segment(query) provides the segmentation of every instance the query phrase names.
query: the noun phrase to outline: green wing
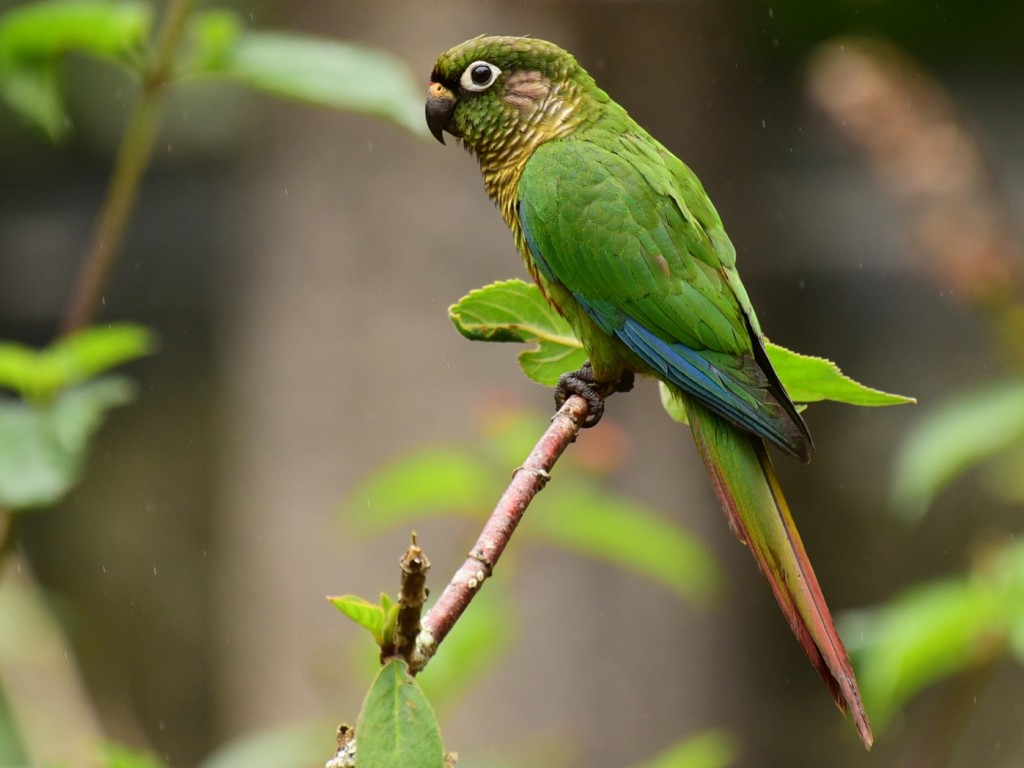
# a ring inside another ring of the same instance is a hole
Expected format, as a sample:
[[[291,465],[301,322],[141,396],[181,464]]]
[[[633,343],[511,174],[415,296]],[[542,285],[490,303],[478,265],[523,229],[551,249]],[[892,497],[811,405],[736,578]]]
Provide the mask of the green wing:
[[[616,133],[604,132],[585,138],[570,137],[547,142],[537,149],[520,177],[518,213],[532,258],[545,280],[563,285],[604,333],[618,338],[650,367],[650,372],[704,402],[709,408],[746,430],[762,436],[792,455],[806,460],[810,449],[810,436],[764,354],[758,323],[735,269],[735,252],[708,197],[692,172],[652,138],[639,130]]]

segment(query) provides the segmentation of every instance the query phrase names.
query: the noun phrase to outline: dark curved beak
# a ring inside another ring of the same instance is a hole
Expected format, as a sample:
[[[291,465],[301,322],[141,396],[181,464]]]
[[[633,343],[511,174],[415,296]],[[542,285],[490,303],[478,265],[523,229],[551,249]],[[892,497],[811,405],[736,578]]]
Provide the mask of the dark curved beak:
[[[425,111],[427,124],[431,133],[441,144],[445,144],[443,130],[452,133],[450,122],[455,109],[456,103],[454,95],[440,83],[432,82],[429,87]]]

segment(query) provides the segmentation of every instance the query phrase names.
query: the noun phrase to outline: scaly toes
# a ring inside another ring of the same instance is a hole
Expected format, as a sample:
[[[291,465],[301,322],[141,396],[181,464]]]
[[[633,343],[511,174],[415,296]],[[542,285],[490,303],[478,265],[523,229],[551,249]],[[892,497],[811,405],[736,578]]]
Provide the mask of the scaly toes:
[[[555,399],[556,409],[560,409],[567,399],[572,395],[578,395],[588,402],[589,412],[580,428],[587,428],[595,426],[600,420],[604,412],[604,402],[605,396],[602,390],[607,390],[607,386],[598,384],[595,380],[592,368],[588,360],[579,370],[562,374],[555,389]]]

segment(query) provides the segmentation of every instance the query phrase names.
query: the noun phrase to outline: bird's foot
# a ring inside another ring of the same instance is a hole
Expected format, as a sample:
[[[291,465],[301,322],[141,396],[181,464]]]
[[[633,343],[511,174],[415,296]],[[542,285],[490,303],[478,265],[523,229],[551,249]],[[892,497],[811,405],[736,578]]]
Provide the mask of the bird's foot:
[[[607,397],[616,392],[628,392],[634,387],[634,374],[628,371],[616,382],[598,382],[588,360],[579,370],[562,374],[559,378],[554,394],[556,409],[560,409],[567,399],[572,395],[578,395],[588,402],[589,412],[580,428],[587,428],[595,426],[603,416],[605,406],[604,402]]]

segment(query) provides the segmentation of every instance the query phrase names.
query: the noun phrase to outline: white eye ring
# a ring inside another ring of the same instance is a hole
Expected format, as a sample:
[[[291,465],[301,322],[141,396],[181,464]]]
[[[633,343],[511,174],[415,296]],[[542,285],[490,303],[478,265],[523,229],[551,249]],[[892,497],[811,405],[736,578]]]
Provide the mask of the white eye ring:
[[[464,71],[460,79],[460,84],[464,89],[474,92],[481,92],[490,87],[501,73],[499,68],[483,60],[479,60],[470,64]]]

